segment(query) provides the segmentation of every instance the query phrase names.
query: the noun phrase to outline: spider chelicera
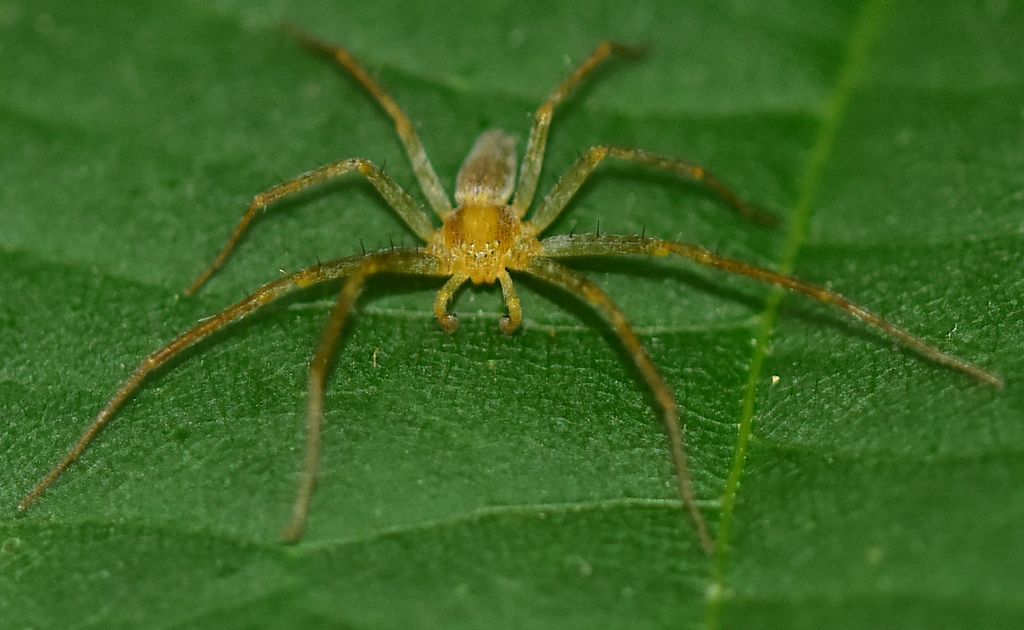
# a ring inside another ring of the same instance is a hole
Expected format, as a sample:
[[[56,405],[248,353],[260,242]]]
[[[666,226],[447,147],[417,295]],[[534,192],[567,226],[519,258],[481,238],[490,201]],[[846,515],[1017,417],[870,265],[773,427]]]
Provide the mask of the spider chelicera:
[[[225,263],[254,219],[272,203],[352,172],[366,178],[425,245],[417,248],[392,248],[317,264],[266,284],[241,301],[208,318],[145,358],[109,401],[66,456],[17,506],[24,512],[63,474],[152,373],[192,346],[287,294],[329,281],[345,280],[310,367],[305,456],[291,517],[282,535],[289,542],[302,537],[317,476],[326,379],[343,329],[368,278],[382,274],[404,274],[447,278],[434,300],[433,313],[443,330],[454,333],[459,322],[448,307],[463,284],[500,284],[508,314],[499,321],[501,332],[512,335],[523,324],[522,312],[510,272],[525,274],[556,286],[588,303],[602,315],[633,361],[660,408],[680,496],[705,550],[710,552],[714,541],[695,502],[676,399],[622,310],[596,284],[560,263],[561,259],[611,255],[678,256],[699,264],[783,287],[844,311],[929,359],[999,388],[1002,379],[968,362],[948,354],[829,289],[718,255],[702,247],[645,236],[574,234],[540,238],[599,165],[610,158],[670,173],[706,187],[739,213],[760,223],[773,223],[773,217],[747,204],[700,165],[638,149],[599,145],[589,148],[539,203],[528,221],[524,219],[533,204],[553,112],[591,73],[614,55],[634,56],[637,50],[611,42],[602,43],[537,109],[516,183],[517,158],[514,138],[498,128],[481,133],[457,174],[453,207],[407,115],[345,48],[325,43],[295,29],[290,29],[304,46],[335,61],[367,90],[393,121],[428,204],[442,224],[439,228],[428,210],[373,162],[356,157],[329,164],[257,194],[217,258],[184,293],[191,296]]]

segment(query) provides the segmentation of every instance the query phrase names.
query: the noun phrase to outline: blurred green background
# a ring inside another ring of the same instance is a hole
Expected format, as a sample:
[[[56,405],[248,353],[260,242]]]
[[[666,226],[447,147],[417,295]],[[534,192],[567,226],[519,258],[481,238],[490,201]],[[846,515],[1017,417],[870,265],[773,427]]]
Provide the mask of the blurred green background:
[[[1024,619],[1022,324],[1024,244],[1024,5],[1014,2],[589,2],[484,2],[440,8],[428,2],[64,2],[0,0],[0,480],[0,617],[5,627],[674,628],[1012,628]],[[832,286],[944,348],[1000,373],[1008,387],[999,393],[901,351],[835,312],[676,261],[593,261],[577,264],[621,302],[682,402],[700,506],[722,538],[714,558],[705,557],[680,509],[653,402],[600,320],[569,297],[529,282],[520,285],[527,325],[513,338],[497,332],[502,306],[497,289],[466,290],[455,303],[463,325],[454,337],[441,332],[429,313],[437,282],[382,279],[371,288],[345,345],[329,393],[324,465],[306,539],[294,548],[279,544],[301,461],[306,369],[335,288],[311,292],[234,327],[155,378],[27,517],[15,517],[15,503],[63,453],[141,358],[186,328],[286,270],[413,238],[364,182],[344,181],[261,218],[226,269],[194,300],[176,297],[215,255],[254,193],[342,156],[371,157],[411,189],[415,181],[388,120],[354,83],[298,48],[278,27],[283,18],[351,48],[410,113],[446,186],[479,131],[499,125],[525,140],[532,111],[571,68],[604,37],[650,46],[646,59],[613,63],[555,116],[542,191],[592,143],[635,146],[700,161],[745,196],[785,218],[775,231],[751,226],[693,186],[625,165],[605,168],[550,231],[645,233],[683,240]]]

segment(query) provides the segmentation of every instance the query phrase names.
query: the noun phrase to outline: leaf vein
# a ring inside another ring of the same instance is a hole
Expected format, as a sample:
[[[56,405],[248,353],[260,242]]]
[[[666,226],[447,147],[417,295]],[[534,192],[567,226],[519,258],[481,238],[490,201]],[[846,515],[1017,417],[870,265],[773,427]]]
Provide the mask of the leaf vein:
[[[836,84],[826,105],[820,129],[800,178],[798,195],[778,270],[782,273],[791,273],[807,234],[812,214],[812,209],[820,188],[822,176],[833,153],[837,132],[843,121],[851,97],[862,79],[864,67],[887,8],[888,0],[874,0],[866,5],[856,20]],[[736,505],[752,433],[758,389],[768,348],[784,293],[781,289],[774,289],[766,302],[756,344],[751,359],[749,377],[746,385],[733,461],[722,496],[718,535],[709,593],[727,593],[726,577]],[[709,630],[720,628],[724,597],[709,597],[704,626]]]

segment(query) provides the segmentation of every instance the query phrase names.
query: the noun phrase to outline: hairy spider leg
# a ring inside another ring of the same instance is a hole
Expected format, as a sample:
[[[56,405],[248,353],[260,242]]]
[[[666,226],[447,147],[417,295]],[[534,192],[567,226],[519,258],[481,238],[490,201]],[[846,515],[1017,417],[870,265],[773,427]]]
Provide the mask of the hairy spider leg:
[[[561,83],[536,112],[522,163],[519,181],[512,204],[517,216],[523,217],[531,205],[536,191],[543,162],[547,138],[554,110],[592,73],[614,54],[629,57],[637,57],[643,54],[643,49],[623,45],[615,42],[605,41],[600,43],[587,59],[575,69],[573,73]]]
[[[702,546],[709,555],[713,552],[714,542],[708,531],[704,518],[697,506],[685,448],[684,432],[679,420],[679,411],[675,396],[654,364],[622,310],[607,293],[585,277],[546,257],[536,257],[523,272],[561,288],[582,299],[599,311],[612,328],[634,362],[661,408],[663,422],[668,439],[680,496],[692,519]]]
[[[388,251],[366,256],[347,278],[340,292],[309,368],[306,444],[304,461],[290,521],[283,531],[282,538],[289,542],[297,542],[302,536],[307,521],[310,503],[318,475],[323,421],[323,407],[326,384],[339,344],[344,327],[367,280],[374,275],[384,273],[409,273],[411,268],[422,275],[421,267],[426,259],[433,260],[428,254],[418,253],[411,257],[404,251]]]
[[[311,50],[334,60],[358,82],[368,92],[393,120],[398,135],[404,146],[422,190],[428,201],[439,217],[444,218],[453,210],[446,192],[427,155],[420,139],[409,117],[397,103],[369,74],[347,49],[318,39],[291,24],[285,24],[286,30],[298,39],[300,43]]]
[[[737,260],[717,255],[700,246],[637,236],[579,235],[574,237],[556,236],[543,240],[545,255],[553,258],[637,254],[662,257],[672,254],[688,259],[698,264],[731,273],[746,276],[765,283],[776,285],[807,296],[821,303],[833,306],[872,327],[916,352],[924,358],[962,373],[1001,390],[1005,384],[1001,378],[967,361],[942,351],[917,336],[831,290]]]
[[[315,285],[349,276],[359,270],[368,258],[386,258],[392,270],[415,275],[436,275],[436,260],[421,250],[397,250],[378,254],[350,257],[312,266],[262,286],[243,300],[204,320],[169,343],[146,357],[106,404],[69,452],[19,503],[18,510],[24,512],[72,465],[116,414],[144,383],[150,374],[166,365],[182,352],[231,324],[247,317],[274,301],[296,291]]]
[[[363,176],[374,186],[388,204],[409,227],[425,242],[436,229],[429,215],[411,195],[389,176],[372,162],[361,158],[350,158],[323,166],[256,195],[220,253],[213,262],[193,283],[185,292],[185,296],[194,295],[225,263],[255,218],[270,206],[282,199],[348,174],[354,172]]]
[[[598,145],[590,148],[558,181],[541,203],[530,219],[530,223],[537,234],[542,233],[562,212],[570,201],[598,167],[609,157],[638,164],[671,173],[706,187],[743,216],[760,224],[770,226],[778,223],[777,217],[757,208],[743,200],[703,167],[687,161],[664,156],[637,149]]]

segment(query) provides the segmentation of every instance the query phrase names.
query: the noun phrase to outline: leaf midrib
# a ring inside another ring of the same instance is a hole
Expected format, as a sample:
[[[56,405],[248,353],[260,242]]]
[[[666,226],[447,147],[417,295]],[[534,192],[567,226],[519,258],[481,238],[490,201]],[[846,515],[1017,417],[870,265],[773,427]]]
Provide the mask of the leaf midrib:
[[[845,116],[850,98],[861,80],[868,55],[878,33],[888,4],[888,0],[873,0],[863,8],[855,23],[837,81],[823,112],[821,125],[812,149],[802,169],[797,198],[777,272],[791,274],[808,233],[815,199],[820,188],[822,177],[832,155],[837,132]],[[709,591],[718,595],[707,598],[705,629],[714,630],[720,629],[724,596],[729,590],[726,582],[731,546],[732,527],[737,499],[746,460],[747,447],[750,443],[758,389],[760,384],[767,352],[784,293],[781,288],[775,288],[769,297],[761,317],[761,323],[751,360],[749,374],[745,389],[734,459],[722,497],[722,507]]]

